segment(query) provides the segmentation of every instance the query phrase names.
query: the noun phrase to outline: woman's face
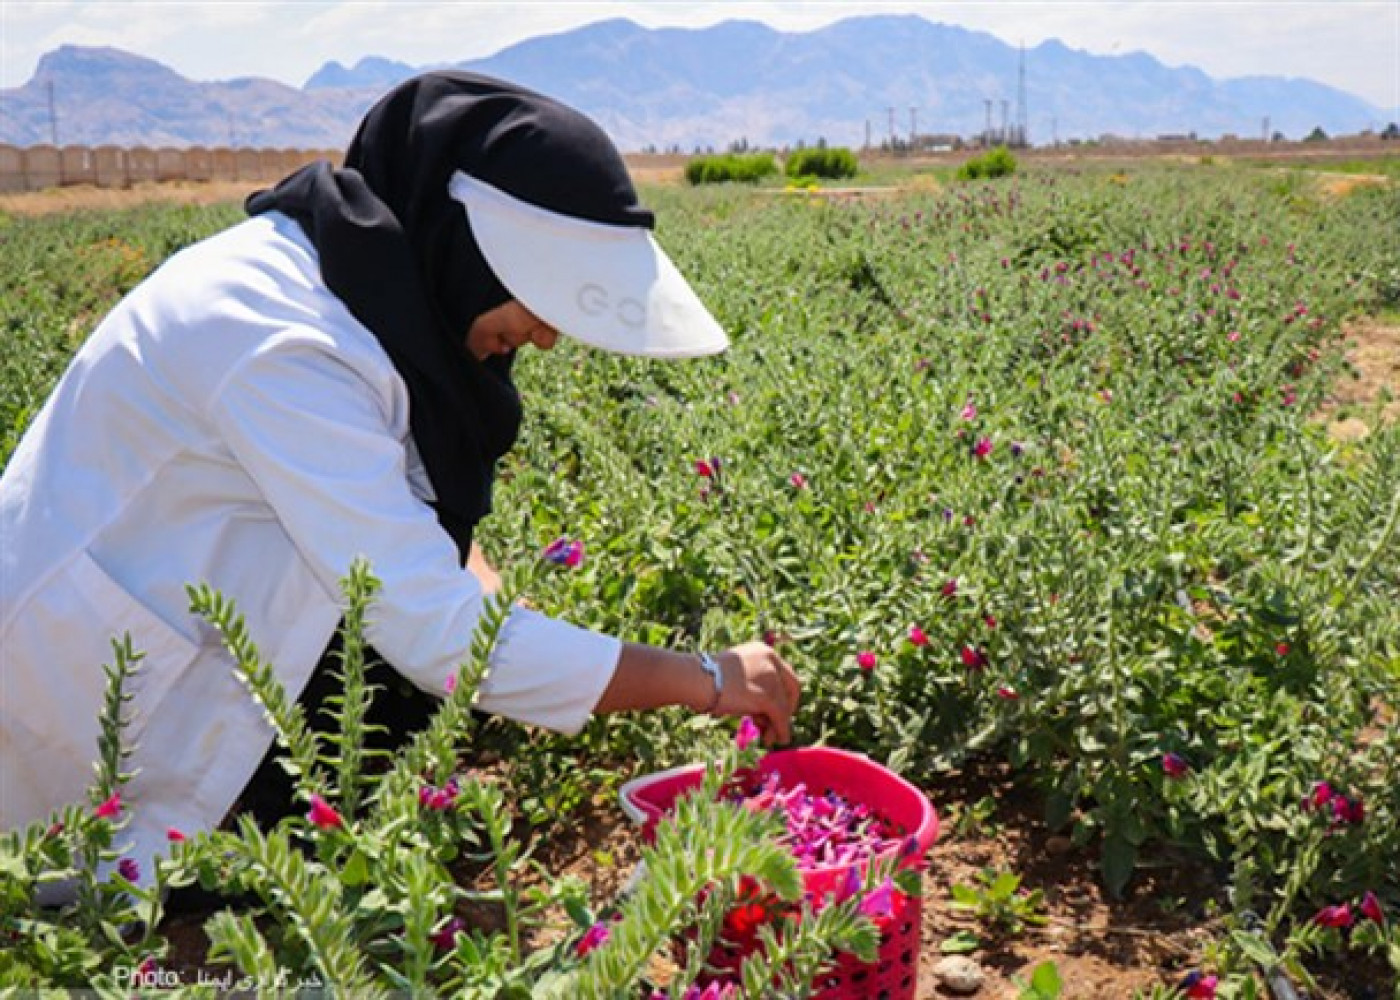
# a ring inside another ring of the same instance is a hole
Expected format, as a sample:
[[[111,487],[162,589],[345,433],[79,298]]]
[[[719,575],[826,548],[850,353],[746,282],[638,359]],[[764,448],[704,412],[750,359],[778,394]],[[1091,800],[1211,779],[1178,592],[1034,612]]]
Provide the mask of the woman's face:
[[[516,300],[512,299],[478,316],[472,324],[466,336],[466,350],[479,361],[497,355],[507,354],[531,343],[538,349],[551,350],[558,339],[558,332],[538,318]]]

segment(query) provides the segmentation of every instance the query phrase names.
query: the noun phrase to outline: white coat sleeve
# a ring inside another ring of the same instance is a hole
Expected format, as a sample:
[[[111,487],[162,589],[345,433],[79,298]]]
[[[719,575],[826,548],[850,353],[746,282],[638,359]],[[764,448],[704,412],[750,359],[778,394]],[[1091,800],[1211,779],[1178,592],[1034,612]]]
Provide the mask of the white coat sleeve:
[[[210,415],[236,461],[256,483],[292,543],[329,593],[339,595],[338,584],[355,556],[364,556],[383,586],[370,613],[367,640],[392,665],[423,690],[441,695],[469,652],[471,638],[483,608],[484,594],[475,576],[459,566],[456,547],[427,505],[414,496],[408,481],[406,449],[396,428],[406,427],[407,393],[395,371],[347,364],[321,344],[290,336],[273,342],[227,375],[211,404]],[[482,710],[562,732],[576,732],[586,721],[614,673],[621,650],[620,640],[516,607],[504,627],[479,694]]]

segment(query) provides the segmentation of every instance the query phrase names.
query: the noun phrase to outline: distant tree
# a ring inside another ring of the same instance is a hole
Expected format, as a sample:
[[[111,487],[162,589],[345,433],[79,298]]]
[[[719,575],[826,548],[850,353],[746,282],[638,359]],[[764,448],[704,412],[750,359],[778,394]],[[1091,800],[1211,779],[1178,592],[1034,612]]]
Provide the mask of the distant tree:
[[[1280,131],[1274,131],[1271,138],[1271,142],[1278,143],[1286,141],[1286,136]]]
[[[1304,142],[1326,141],[1328,137],[1327,133],[1318,125],[1305,137]]]
[[[1394,140],[1400,140],[1400,124],[1391,121],[1381,134],[1381,139],[1389,141]]]

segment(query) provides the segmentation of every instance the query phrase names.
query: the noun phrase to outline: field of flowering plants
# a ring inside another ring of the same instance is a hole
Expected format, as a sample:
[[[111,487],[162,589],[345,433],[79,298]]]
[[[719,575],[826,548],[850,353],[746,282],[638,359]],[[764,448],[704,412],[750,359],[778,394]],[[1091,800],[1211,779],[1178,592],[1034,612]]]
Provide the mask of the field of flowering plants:
[[[987,184],[900,178],[856,196],[750,188],[647,188],[661,239],[730,333],[734,347],[718,359],[662,363],[607,356],[565,343],[517,365],[527,413],[523,438],[503,469],[482,544],[497,564],[528,561],[552,541],[575,557],[522,585],[540,609],[630,639],[711,651],[763,636],[804,679],[797,742],[861,751],[928,791],[950,837],[973,803],[945,798],[961,775],[993,767],[1069,850],[1089,859],[1106,899],[1141,897],[1167,867],[1199,873],[1201,897],[1171,903],[1210,929],[1191,956],[1135,996],[1267,997],[1283,978],[1322,997],[1400,996],[1400,431],[1387,392],[1338,414],[1335,395],[1352,377],[1345,334],[1360,320],[1400,324],[1400,187],[1390,182],[1327,195],[1302,173],[1214,164],[1142,164],[1129,170],[1036,168]],[[425,944],[448,925],[398,918],[395,953],[351,917],[283,916],[311,944],[260,952],[248,927],[217,926],[209,935],[241,969],[327,971],[315,931],[361,942],[365,969],[401,953],[387,987],[446,983],[471,995],[500,996],[506,967],[546,966],[577,995],[644,996],[638,971],[680,919],[631,912],[609,926],[560,878],[533,904],[508,884],[527,864],[507,833],[548,845],[586,811],[613,810],[618,786],[636,774],[734,754],[734,725],[666,714],[599,720],[573,739],[480,722],[461,752],[493,777],[463,835],[499,879],[473,906],[506,910],[445,955]],[[172,250],[239,217],[235,205],[2,219],[0,460],[103,308]],[[742,995],[806,995],[776,969],[819,967],[823,940],[869,950],[869,906],[853,901],[807,920],[765,971]],[[692,857],[729,838],[747,846],[708,875],[719,879],[763,872],[790,890],[792,871],[762,851],[774,832],[716,816],[681,816],[680,844],[659,838],[654,850]],[[990,879],[955,896],[979,916],[1027,915],[1035,901]],[[311,816],[312,861],[341,874],[367,849],[334,840]],[[0,895],[15,942],[44,925],[16,889]],[[554,907],[584,930],[522,937],[515,921]],[[993,950],[997,934],[976,923],[965,948],[925,933],[927,952]],[[1007,997],[1107,996],[1038,977]],[[133,961],[168,954],[157,932],[120,952]],[[685,967],[664,996],[700,996],[703,979]],[[1362,422],[1365,435],[1332,436],[1322,412]],[[96,931],[73,954],[104,956]],[[518,822],[507,832],[487,819],[505,808]],[[188,865],[211,881],[212,853]]]

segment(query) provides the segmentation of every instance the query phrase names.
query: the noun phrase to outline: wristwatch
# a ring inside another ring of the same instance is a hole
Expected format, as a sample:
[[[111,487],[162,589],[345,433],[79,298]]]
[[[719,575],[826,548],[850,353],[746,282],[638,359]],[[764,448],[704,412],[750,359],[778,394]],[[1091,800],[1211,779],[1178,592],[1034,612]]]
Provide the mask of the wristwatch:
[[[721,667],[713,655],[703,652],[699,654],[700,666],[713,680],[715,687],[714,694],[708,707],[704,710],[705,714],[712,714],[719,704],[723,685],[723,675]]]

